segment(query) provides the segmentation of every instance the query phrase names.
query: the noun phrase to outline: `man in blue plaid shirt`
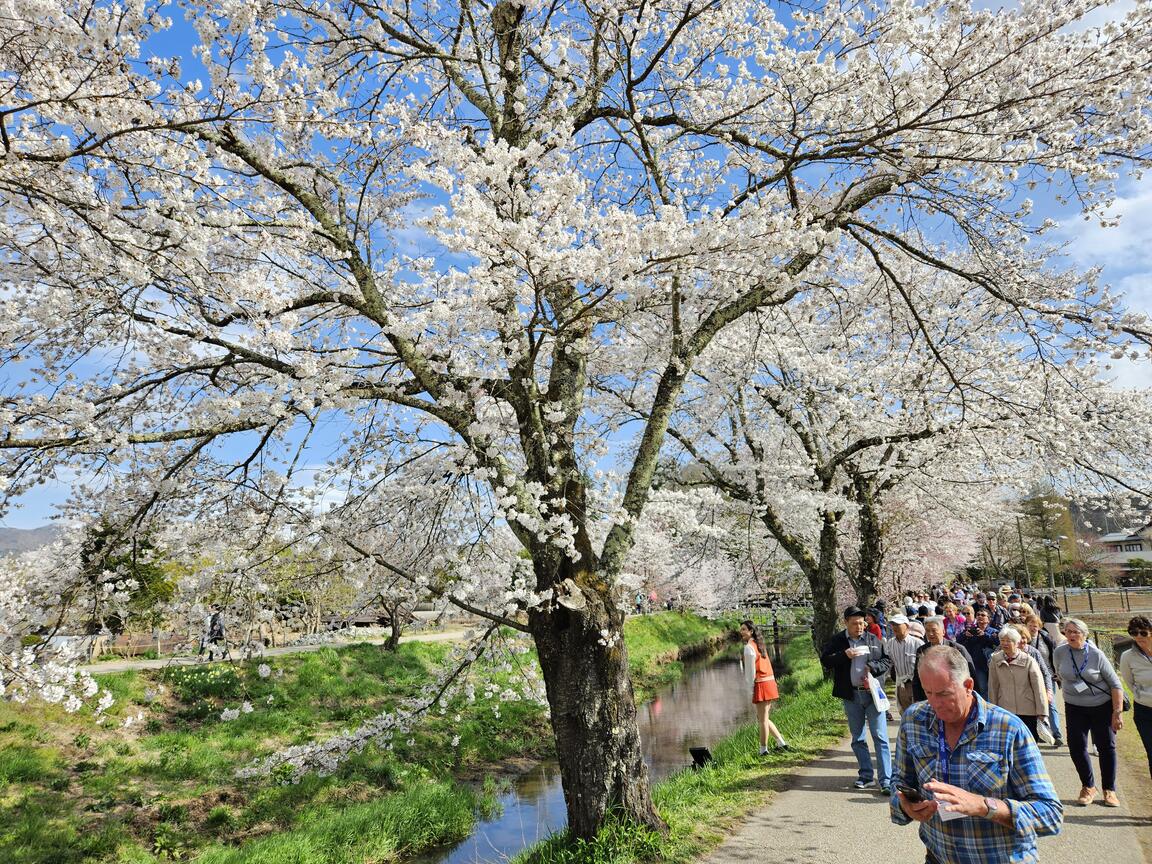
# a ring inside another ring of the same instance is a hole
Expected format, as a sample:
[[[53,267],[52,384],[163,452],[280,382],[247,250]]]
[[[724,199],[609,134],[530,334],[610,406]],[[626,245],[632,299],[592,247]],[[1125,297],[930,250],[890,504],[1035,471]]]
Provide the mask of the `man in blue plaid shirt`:
[[[893,792],[890,802],[892,822],[903,824],[918,820],[920,837],[927,849],[926,864],[1037,864],[1036,837],[1058,833],[1062,823],[1062,807],[1049,778],[1036,743],[1020,719],[976,694],[966,659],[952,647],[943,645],[930,648],[921,656],[919,676],[928,701],[913,704],[901,723],[893,768]]]

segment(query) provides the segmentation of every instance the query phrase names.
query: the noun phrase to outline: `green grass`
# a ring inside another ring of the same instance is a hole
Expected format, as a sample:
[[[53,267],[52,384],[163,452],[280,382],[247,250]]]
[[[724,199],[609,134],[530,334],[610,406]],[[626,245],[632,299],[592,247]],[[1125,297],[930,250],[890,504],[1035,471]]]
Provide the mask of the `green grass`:
[[[697,646],[732,632],[732,628],[726,624],[707,620],[689,613],[665,612],[628,617],[624,630],[631,676],[639,702],[656,689],[681,678],[684,665],[674,658],[678,649]]]
[[[5,864],[76,864],[97,860],[113,860],[117,849],[129,840],[126,830],[117,823],[104,821],[80,822],[74,816],[72,802],[62,795],[49,794],[13,812],[6,806],[0,807],[0,846]]]
[[[365,643],[268,659],[276,674],[261,679],[257,662],[232,666],[217,664],[101,675],[99,680],[118,700],[107,723],[97,726],[87,709],[70,716],[57,706],[0,704],[0,862],[7,864],[150,864],[170,860],[218,862],[341,861],[326,845],[355,861],[389,861],[410,851],[462,836],[487,798],[452,780],[481,775],[506,761],[550,756],[553,741],[542,706],[528,701],[495,703],[459,698],[425,716],[411,734],[394,742],[392,751],[371,747],[349,759],[333,777],[306,776],[297,784],[237,780],[235,770],[285,746],[307,743],[353,727],[417,692],[439,668],[450,646],[444,643],[405,643],[395,653]],[[681,614],[662,613],[629,620],[626,632],[632,665],[640,684],[668,677],[658,660],[725,630],[722,626]],[[476,671],[504,686],[514,674],[494,663]],[[255,710],[223,723],[220,711],[248,700]],[[135,721],[125,732],[119,726],[129,716]],[[344,842],[354,832],[364,840]],[[521,661],[535,663],[530,651]]]
[[[407,789],[404,795],[394,795],[358,804],[314,809],[294,831],[255,840],[238,848],[217,846],[207,849],[195,858],[196,864],[357,864],[395,861],[403,855],[418,852],[438,844],[466,837],[473,827],[476,814],[490,807],[477,793],[456,784],[426,780]]]
[[[10,744],[0,751],[0,790],[9,784],[38,780],[55,771],[56,763],[55,753],[47,748],[16,744]]]
[[[680,772],[654,787],[653,801],[669,828],[665,835],[612,819],[594,842],[572,841],[563,831],[516,857],[515,864],[629,864],[640,861],[658,861],[673,864],[687,864],[718,844],[744,815],[763,805],[788,777],[795,766],[809,761],[844,735],[845,727],[841,703],[831,695],[830,683],[825,682],[809,639],[794,639],[784,654],[790,673],[781,679],[781,701],[772,716],[790,743],[790,751],[758,757],[758,731],[755,725],[744,726],[712,749],[714,761],[702,770]]]

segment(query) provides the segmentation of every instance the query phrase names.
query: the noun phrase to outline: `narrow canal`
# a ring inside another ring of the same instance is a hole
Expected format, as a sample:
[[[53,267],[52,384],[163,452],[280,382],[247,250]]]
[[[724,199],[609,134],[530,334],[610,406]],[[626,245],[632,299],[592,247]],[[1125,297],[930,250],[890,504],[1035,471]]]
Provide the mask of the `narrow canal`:
[[[655,782],[692,763],[688,748],[698,746],[710,747],[742,725],[755,719],[742,677],[738,649],[732,649],[716,657],[687,665],[684,677],[638,709],[638,722],[645,758]],[[559,770],[555,762],[545,762],[515,780],[512,789],[501,798],[502,811],[495,819],[479,822],[470,838],[419,857],[418,864],[494,864],[505,861],[565,825],[566,815]]]

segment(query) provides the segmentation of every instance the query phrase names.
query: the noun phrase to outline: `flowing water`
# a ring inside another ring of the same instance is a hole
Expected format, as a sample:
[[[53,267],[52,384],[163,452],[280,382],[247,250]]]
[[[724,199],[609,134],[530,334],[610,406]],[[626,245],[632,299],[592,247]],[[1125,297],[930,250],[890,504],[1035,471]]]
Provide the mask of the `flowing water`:
[[[644,755],[654,782],[690,764],[689,746],[711,747],[739,727],[754,720],[748,689],[743,682],[738,651],[729,651],[717,658],[687,665],[683,679],[665,689],[638,710],[638,722]],[[504,861],[566,825],[566,814],[559,769],[554,761],[546,761],[515,780],[512,789],[500,798],[502,808],[499,817],[478,823],[472,835],[462,841],[419,857],[418,864],[492,864]]]

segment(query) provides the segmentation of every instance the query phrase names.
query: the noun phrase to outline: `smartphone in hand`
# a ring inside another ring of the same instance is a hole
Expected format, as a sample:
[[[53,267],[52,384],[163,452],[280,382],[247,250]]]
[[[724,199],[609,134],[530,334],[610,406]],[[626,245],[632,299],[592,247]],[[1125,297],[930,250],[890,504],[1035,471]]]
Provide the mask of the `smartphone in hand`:
[[[903,783],[897,783],[896,788],[904,797],[910,803],[922,803],[925,799],[924,795],[919,789]]]

